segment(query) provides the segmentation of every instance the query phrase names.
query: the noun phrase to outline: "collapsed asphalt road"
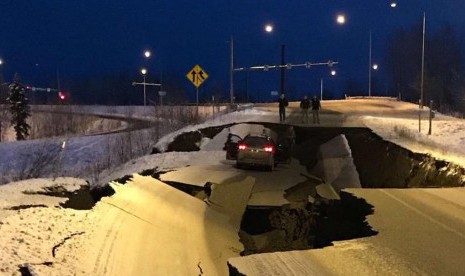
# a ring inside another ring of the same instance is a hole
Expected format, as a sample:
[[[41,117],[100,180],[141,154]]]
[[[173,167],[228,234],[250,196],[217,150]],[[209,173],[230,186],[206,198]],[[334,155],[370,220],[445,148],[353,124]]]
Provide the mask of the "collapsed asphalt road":
[[[258,205],[253,191],[250,203],[255,204],[248,207],[242,220],[240,236],[245,248],[241,255],[280,251],[315,248],[331,245],[333,241],[338,241],[371,236],[377,233],[367,222],[366,218],[374,212],[372,204],[341,191],[341,200],[327,201],[316,196],[318,202],[311,204],[307,203],[306,194],[315,197],[315,192],[307,188],[295,189],[303,195],[297,196],[301,201],[288,200],[290,203],[277,206]],[[462,186],[461,177],[463,170],[458,166],[441,161],[437,161],[426,155],[416,154],[383,140],[367,128],[318,128],[294,127],[296,135],[296,144],[292,155],[311,172],[321,157],[320,146],[341,135],[347,138],[362,187],[369,188],[406,188],[430,186],[456,187]],[[200,150],[199,145],[202,138],[208,133],[218,134],[222,128],[216,127],[212,129],[205,129],[179,136],[168,148],[173,151],[182,150]],[[278,133],[289,126],[279,124],[262,124]],[[257,179],[256,187],[264,175],[247,171],[248,175],[253,174]],[[177,186],[186,191],[186,187],[195,183],[183,183],[177,182]],[[185,175],[192,175],[196,168],[189,168]],[[218,181],[217,176],[210,175],[209,179]],[[199,190],[190,189],[193,195],[198,194]],[[262,188],[254,188],[260,193]],[[279,172],[274,172],[276,179]],[[289,168],[281,166],[285,171]],[[169,178],[159,178],[165,181]],[[232,128],[228,124],[225,128]],[[214,171],[221,171],[218,167]],[[199,179],[193,181],[199,183]],[[287,191],[294,189],[290,187]]]

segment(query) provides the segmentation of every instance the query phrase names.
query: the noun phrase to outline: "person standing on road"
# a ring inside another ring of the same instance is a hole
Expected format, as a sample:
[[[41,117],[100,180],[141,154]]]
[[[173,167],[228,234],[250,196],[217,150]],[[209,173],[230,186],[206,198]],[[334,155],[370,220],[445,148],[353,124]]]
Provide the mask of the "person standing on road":
[[[320,124],[319,113],[320,108],[321,110],[321,104],[319,99],[315,96],[314,96],[312,100],[312,108],[313,120],[313,124],[318,123],[316,124]]]
[[[303,99],[300,104],[300,105],[302,116],[302,123],[309,123],[309,114],[310,102],[306,95]]]
[[[285,120],[285,109],[288,105],[288,103],[287,99],[286,99],[284,94],[281,94],[279,100],[278,99],[279,107],[279,112],[280,122],[284,122]]]

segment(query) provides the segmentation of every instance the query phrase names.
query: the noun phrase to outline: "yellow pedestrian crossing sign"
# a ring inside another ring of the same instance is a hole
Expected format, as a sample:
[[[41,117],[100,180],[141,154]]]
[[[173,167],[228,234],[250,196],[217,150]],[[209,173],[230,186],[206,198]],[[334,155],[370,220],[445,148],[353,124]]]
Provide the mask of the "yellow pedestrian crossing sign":
[[[208,75],[199,65],[195,65],[187,74],[186,76],[192,83],[192,84],[198,88],[208,77]]]

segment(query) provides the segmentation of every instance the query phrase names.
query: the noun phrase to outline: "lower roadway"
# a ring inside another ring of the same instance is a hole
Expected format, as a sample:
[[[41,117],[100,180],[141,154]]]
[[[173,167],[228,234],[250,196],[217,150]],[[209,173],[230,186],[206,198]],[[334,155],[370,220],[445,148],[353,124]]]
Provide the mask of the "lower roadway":
[[[368,217],[368,222],[378,234],[371,237],[338,242],[333,246],[315,250],[269,253],[234,258],[229,262],[242,273],[249,275],[465,275],[465,264],[462,259],[465,247],[465,188],[444,188],[442,189],[349,189],[348,191],[358,197],[363,198],[370,204],[374,206],[374,214]]]

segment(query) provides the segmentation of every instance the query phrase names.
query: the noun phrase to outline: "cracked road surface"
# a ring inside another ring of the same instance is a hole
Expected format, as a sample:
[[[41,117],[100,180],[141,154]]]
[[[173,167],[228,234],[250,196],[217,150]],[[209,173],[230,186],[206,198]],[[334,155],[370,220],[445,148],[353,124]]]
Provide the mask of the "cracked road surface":
[[[465,264],[462,259],[465,251],[465,204],[462,199],[465,195],[465,188],[445,188],[440,189],[351,189],[347,191],[358,197],[366,199],[368,203],[374,205],[375,214],[368,217],[368,221],[375,231],[379,231],[378,235],[367,238],[336,242],[334,246],[316,250],[281,252],[253,255],[245,257],[234,258],[229,262],[242,273],[249,275],[465,275]]]
[[[83,274],[90,275],[197,275],[201,274],[210,275],[227,275],[227,259],[238,255],[244,249],[237,234],[239,227],[238,223],[231,223],[230,218],[222,209],[228,209],[210,207],[204,202],[156,180],[152,178],[135,175],[134,179],[123,186],[117,187],[118,191],[115,195],[109,198],[105,198],[94,208],[93,213],[96,224],[94,230],[79,237],[83,240],[88,242],[86,255],[80,256],[79,264]],[[251,178],[235,184],[235,188],[244,187],[242,195],[237,193],[235,198],[243,197],[248,198],[253,182]],[[246,199],[242,208],[245,209]]]

